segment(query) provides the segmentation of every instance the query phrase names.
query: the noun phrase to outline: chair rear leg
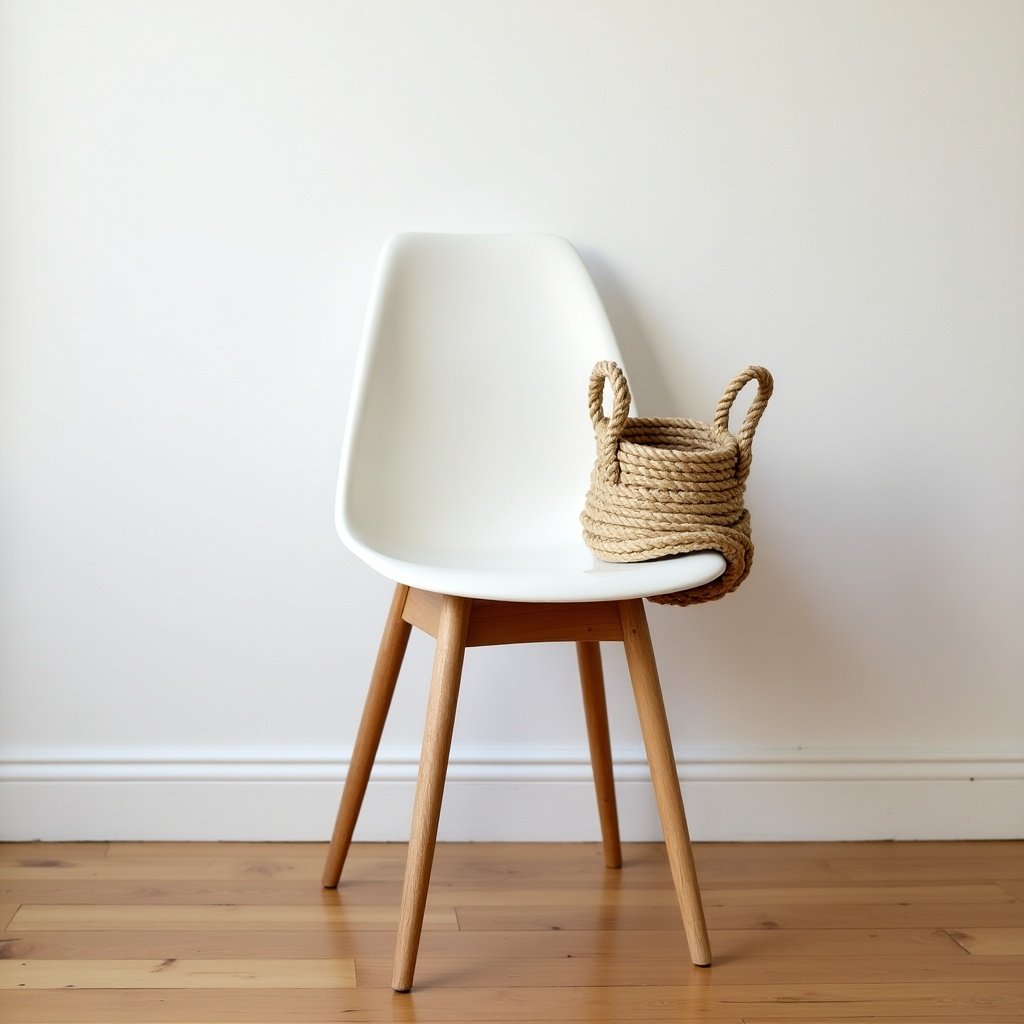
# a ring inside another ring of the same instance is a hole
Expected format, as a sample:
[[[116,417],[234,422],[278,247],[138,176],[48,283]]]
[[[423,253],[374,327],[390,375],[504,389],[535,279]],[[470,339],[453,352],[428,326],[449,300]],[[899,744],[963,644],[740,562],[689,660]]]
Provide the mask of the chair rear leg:
[[[397,585],[383,634],[343,790],[335,825],[322,876],[322,883],[325,888],[337,887],[357,821],[405,653],[411,629],[402,616],[409,587]]]
[[[620,602],[625,650],[643,736],[665,838],[668,857],[692,960],[697,965],[706,966],[711,963],[711,953],[665,708],[648,626],[642,600]]]
[[[470,617],[471,600],[445,594],[440,615],[415,800],[411,833],[401,905],[392,987],[396,992],[408,992],[412,986],[435,846]]]
[[[622,859],[605,691],[599,642],[594,641],[576,642],[577,656],[595,787],[603,841],[605,863],[608,868],[621,868]]]

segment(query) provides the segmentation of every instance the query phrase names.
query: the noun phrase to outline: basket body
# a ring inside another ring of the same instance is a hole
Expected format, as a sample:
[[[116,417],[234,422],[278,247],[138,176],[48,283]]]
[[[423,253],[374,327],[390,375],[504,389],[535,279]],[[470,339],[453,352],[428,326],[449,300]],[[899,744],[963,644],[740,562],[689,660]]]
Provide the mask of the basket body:
[[[597,557],[611,562],[643,561],[714,549],[725,557],[728,566],[722,576],[704,586],[650,598],[655,602],[685,605],[715,600],[734,590],[749,574],[753,554],[749,514],[744,505],[745,484],[750,469],[752,435],[772,389],[771,377],[765,369],[753,366],[733,380],[719,405],[714,424],[688,419],[628,418],[629,390],[622,372],[614,363],[599,363],[591,376],[590,401],[598,452],[581,519],[586,544]],[[728,412],[736,395],[749,380],[758,379],[758,392],[738,436],[728,430]],[[612,417],[604,417],[602,406],[606,380],[613,387]]]

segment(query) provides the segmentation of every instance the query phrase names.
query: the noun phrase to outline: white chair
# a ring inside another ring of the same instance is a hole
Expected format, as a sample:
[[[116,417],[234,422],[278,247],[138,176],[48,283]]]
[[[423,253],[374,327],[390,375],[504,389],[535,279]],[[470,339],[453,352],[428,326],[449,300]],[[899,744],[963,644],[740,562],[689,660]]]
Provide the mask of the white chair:
[[[638,565],[598,562],[583,544],[579,519],[595,451],[586,397],[590,371],[597,360],[622,360],[601,303],[580,257],[568,242],[552,236],[406,234],[391,239],[380,258],[357,367],[338,487],[337,528],[344,542],[360,558],[397,584],[350,764],[323,877],[325,887],[338,886],[412,625],[437,639],[403,892],[392,987],[402,993],[412,986],[466,646],[546,641],[576,642],[607,866],[619,867],[621,859],[599,641],[623,641],[692,962],[709,965],[710,950],[667,721],[642,598],[704,584],[726,568],[720,555],[708,552]]]

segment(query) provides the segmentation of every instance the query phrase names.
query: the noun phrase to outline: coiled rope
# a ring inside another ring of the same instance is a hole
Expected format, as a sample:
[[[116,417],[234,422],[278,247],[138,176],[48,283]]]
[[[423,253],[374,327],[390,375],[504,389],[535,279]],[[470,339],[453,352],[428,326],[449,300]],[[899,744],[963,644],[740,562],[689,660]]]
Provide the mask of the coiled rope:
[[[749,573],[753,555],[749,514],[744,505],[745,484],[750,471],[753,437],[773,389],[772,375],[763,367],[750,366],[731,381],[718,404],[713,424],[679,418],[629,418],[630,390],[622,370],[614,362],[599,362],[591,374],[588,393],[590,417],[594,426],[597,456],[581,520],[587,545],[599,559],[614,562],[644,561],[701,551],[719,551],[727,561],[727,568],[720,578],[699,587],[649,598],[658,603],[688,605],[717,599],[737,588]],[[739,392],[754,379],[759,387],[737,435],[729,431],[729,413]],[[612,391],[612,414],[605,417],[603,405],[606,383]]]

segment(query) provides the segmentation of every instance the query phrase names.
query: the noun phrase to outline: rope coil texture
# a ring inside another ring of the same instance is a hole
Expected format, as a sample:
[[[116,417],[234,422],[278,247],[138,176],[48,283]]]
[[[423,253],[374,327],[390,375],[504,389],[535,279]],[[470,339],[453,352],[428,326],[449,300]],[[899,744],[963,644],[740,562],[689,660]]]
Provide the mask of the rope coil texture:
[[[638,562],[703,551],[718,551],[727,561],[726,571],[716,580],[695,588],[649,598],[661,604],[688,605],[715,600],[736,589],[750,572],[753,553],[749,513],[744,506],[744,489],[750,469],[753,436],[773,389],[773,377],[764,367],[750,366],[731,381],[718,404],[713,424],[682,418],[629,418],[630,390],[622,370],[613,361],[596,364],[589,382],[589,410],[595,433],[597,455],[581,519],[585,542],[597,557],[610,562]],[[754,379],[758,389],[737,435],[729,431],[729,413],[739,392]],[[603,405],[606,384],[612,389],[611,416],[605,416]]]

